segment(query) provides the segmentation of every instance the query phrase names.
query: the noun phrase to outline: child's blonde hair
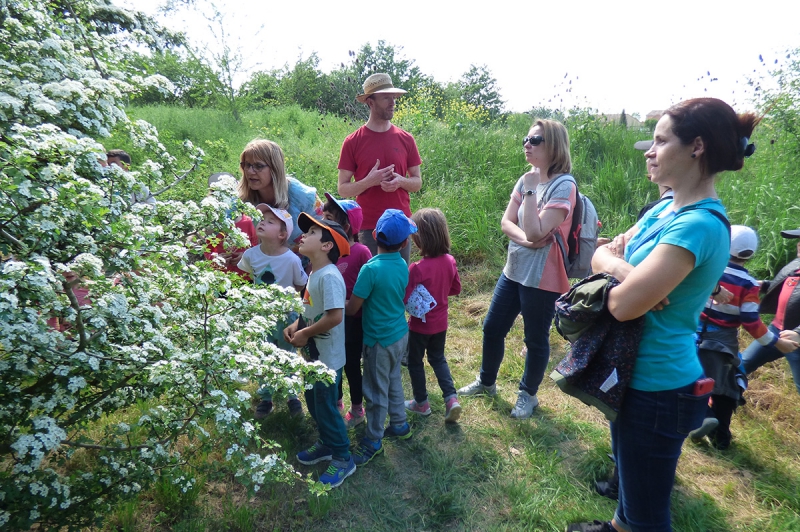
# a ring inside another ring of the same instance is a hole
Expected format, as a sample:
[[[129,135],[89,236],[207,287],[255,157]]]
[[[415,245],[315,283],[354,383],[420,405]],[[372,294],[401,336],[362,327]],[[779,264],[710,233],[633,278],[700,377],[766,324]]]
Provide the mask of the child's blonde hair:
[[[433,258],[449,253],[451,248],[451,243],[447,221],[442,211],[436,208],[422,208],[412,214],[412,219],[417,227],[417,232],[411,235],[412,240],[420,250],[423,256]]]

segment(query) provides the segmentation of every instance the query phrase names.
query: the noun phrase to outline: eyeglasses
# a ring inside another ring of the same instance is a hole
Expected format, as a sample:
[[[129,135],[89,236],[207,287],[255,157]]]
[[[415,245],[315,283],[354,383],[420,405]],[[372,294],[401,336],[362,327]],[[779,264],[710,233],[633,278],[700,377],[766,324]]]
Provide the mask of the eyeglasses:
[[[249,170],[255,170],[256,172],[260,172],[270,166],[266,164],[256,163],[256,164],[241,162],[240,167],[242,171]]]
[[[544,142],[544,138],[542,136],[538,135],[533,135],[535,136],[528,136],[524,137],[523,142],[523,147],[526,143],[530,143],[533,146],[537,146],[542,143]]]

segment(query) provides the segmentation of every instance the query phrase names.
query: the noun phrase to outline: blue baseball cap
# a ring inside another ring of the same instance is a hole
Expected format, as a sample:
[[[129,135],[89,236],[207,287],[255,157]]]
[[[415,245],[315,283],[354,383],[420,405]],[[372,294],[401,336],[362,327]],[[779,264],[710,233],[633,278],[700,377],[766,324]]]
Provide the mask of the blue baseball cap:
[[[348,219],[352,233],[356,234],[360,231],[363,220],[363,213],[361,207],[356,201],[345,199],[338,199],[326,191],[325,197],[336,205],[344,212]]]
[[[380,217],[377,222],[375,231],[376,235],[376,241],[383,246],[391,247],[402,243],[412,234],[417,232],[417,225],[401,211],[397,209],[387,209]]]

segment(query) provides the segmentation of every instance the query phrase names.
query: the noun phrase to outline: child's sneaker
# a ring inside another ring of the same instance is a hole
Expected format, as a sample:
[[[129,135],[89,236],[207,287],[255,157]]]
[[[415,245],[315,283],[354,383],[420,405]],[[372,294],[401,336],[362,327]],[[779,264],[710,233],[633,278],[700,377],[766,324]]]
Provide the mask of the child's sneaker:
[[[536,395],[531,396],[528,392],[521,390],[518,393],[518,398],[515,405],[510,414],[511,418],[518,419],[526,419],[531,417],[534,409],[538,406],[539,403]]]
[[[410,412],[416,413],[424,416],[428,416],[432,413],[429,405],[429,400],[422,403],[418,403],[413,399],[404,402],[406,410]]]
[[[464,387],[460,388],[456,393],[460,396],[486,395],[495,396],[496,394],[496,383],[490,386],[483,385],[479,375],[475,381]]]
[[[340,398],[337,402],[337,408],[341,416],[342,415],[344,414],[344,405],[342,400]]]
[[[296,398],[292,398],[287,401],[287,405],[289,410],[290,416],[294,417],[298,417],[303,416],[303,408],[301,402]]]
[[[384,433],[383,438],[396,438],[402,440],[409,439],[412,435],[412,431],[410,425],[406,422],[400,426],[390,425],[386,427]]]
[[[571,524],[566,527],[566,532],[615,532],[615,529],[611,523],[607,521],[603,522],[596,520],[592,522],[576,523]]]
[[[445,422],[450,423],[456,422],[460,417],[462,409],[461,405],[457,400],[457,396],[452,396],[446,403]]]
[[[365,413],[363,407],[355,411],[351,408],[345,415],[344,419],[346,428],[350,429],[355,427],[361,423],[365,422]]]
[[[333,460],[326,471],[319,477],[319,481],[324,484],[328,485],[332,488],[337,487],[343,483],[344,479],[353,474],[356,469],[356,465],[352,456],[352,454],[348,461],[338,460]]]
[[[332,459],[332,450],[318,441],[306,450],[299,452],[296,457],[299,462],[305,465],[312,465],[324,461]]]
[[[357,466],[362,466],[368,463],[377,455],[383,452],[383,448],[380,441],[374,442],[368,438],[364,437],[361,441],[357,449],[351,455],[354,462]]]
[[[701,441],[705,436],[711,433],[719,426],[719,422],[716,418],[712,417],[706,417],[703,421],[700,427],[690,432],[689,435],[693,442],[697,443]]]
[[[266,418],[270,414],[272,413],[274,406],[272,401],[265,401],[263,400],[257,405],[254,416],[254,419],[259,420]]]

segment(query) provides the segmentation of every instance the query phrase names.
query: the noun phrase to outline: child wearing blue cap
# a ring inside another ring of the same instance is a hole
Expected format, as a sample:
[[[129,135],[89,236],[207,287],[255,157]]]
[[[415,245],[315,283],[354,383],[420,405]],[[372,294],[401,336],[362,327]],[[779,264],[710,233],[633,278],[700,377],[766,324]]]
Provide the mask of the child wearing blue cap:
[[[378,220],[373,235],[377,243],[377,254],[362,267],[345,310],[346,315],[354,315],[363,306],[363,332],[364,336],[363,359],[363,393],[367,403],[366,413],[367,425],[364,437],[352,456],[357,465],[364,465],[383,450],[381,439],[389,438],[409,439],[413,433],[407,421],[401,377],[401,358],[407,350],[408,336],[408,326],[405,316],[404,298],[408,279],[408,266],[399,251],[408,245],[408,237],[417,231],[416,225],[400,210],[388,208]],[[389,425],[384,430],[384,423],[388,413]]]

